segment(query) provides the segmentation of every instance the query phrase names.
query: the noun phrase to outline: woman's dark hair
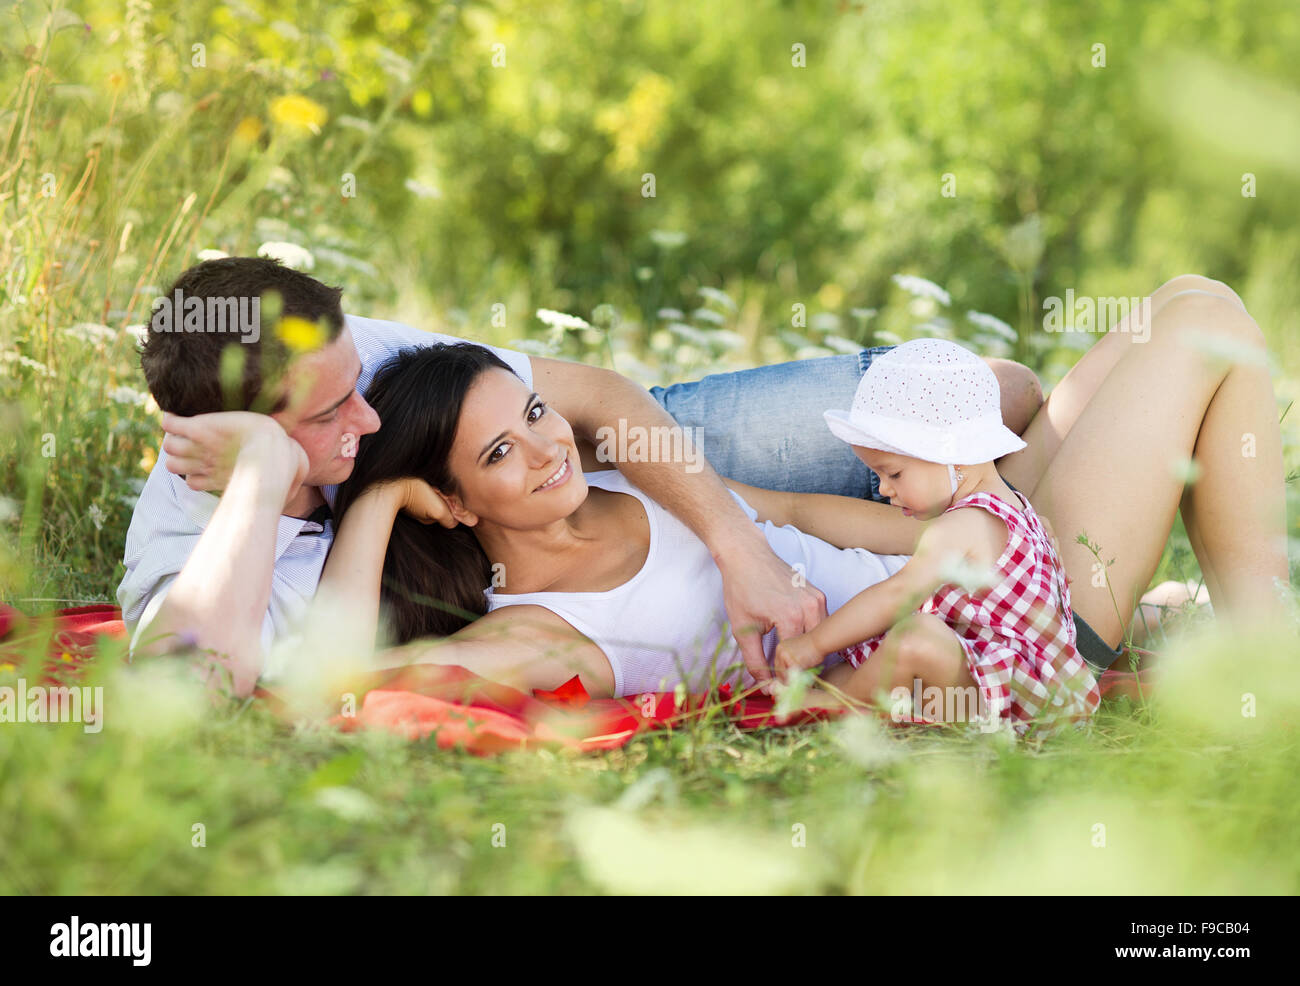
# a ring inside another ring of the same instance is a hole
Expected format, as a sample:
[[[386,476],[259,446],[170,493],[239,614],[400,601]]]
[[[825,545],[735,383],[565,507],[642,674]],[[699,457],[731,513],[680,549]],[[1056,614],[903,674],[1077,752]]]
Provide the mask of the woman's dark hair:
[[[466,395],[481,373],[493,367],[515,372],[492,351],[469,342],[402,349],[379,368],[365,396],[380,418],[381,429],[361,438],[353,472],[339,488],[333,511],[340,524],[352,502],[371,484],[411,476],[421,478],[443,493],[459,493],[448,463]],[[449,530],[436,523],[425,525],[401,511],[395,519],[384,562],[381,595],[398,644],[422,637],[450,635],[487,611],[483,593],[491,581],[490,563],[471,529],[461,525]]]

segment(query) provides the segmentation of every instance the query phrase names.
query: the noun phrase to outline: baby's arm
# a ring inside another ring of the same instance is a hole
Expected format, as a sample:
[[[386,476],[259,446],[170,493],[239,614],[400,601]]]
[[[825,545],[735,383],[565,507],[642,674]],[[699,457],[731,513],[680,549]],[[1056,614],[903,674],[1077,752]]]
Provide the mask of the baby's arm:
[[[770,521],[778,526],[790,525],[841,548],[861,547],[880,554],[911,554],[925,525],[914,518],[905,517],[899,508],[877,502],[830,494],[794,493],[761,489],[724,478],[727,486],[741,495],[757,512],[759,521]]]
[[[899,619],[916,608],[940,586],[951,580],[949,573],[954,562],[961,559],[972,565],[989,564],[986,513],[978,510],[959,510],[939,516],[924,529],[912,558],[893,576],[860,592],[809,632],[781,643],[777,649],[775,665],[778,676],[783,677],[789,669],[812,666],[829,654],[884,633]]]

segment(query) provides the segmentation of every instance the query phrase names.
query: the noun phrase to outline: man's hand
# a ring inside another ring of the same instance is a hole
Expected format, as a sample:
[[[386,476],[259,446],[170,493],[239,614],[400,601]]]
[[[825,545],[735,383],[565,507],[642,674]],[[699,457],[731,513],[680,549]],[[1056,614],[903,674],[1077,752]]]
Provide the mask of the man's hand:
[[[264,414],[235,411],[210,413],[187,417],[164,413],[162,422],[166,435],[162,447],[167,456],[166,467],[172,473],[183,476],[191,489],[202,491],[221,491],[227,487],[236,463],[242,455],[257,455],[264,466],[281,471],[276,477],[286,485],[285,504],[297,493],[309,469],[308,457],[300,444],[290,437],[276,420]]]
[[[773,553],[760,534],[756,541],[747,541],[716,558],[724,582],[724,601],[733,632],[749,672],[759,684],[772,679],[762,644],[762,635],[774,625],[781,640],[809,631],[826,617],[825,597],[820,590],[796,578],[797,573]]]

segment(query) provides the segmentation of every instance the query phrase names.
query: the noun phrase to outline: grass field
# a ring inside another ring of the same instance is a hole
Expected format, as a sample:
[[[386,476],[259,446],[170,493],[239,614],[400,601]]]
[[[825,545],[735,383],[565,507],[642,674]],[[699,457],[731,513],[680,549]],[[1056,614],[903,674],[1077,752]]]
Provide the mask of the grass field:
[[[747,733],[716,719],[639,737],[618,751],[590,754],[526,751],[486,759],[380,734],[340,734],[316,721],[282,722],[258,702],[212,711],[193,684],[165,660],[125,669],[108,657],[85,683],[104,686],[104,729],[91,737],[80,724],[8,726],[0,734],[0,892],[21,894],[758,892],[905,893],[1292,894],[1300,887],[1297,713],[1300,699],[1294,640],[1265,636],[1235,640],[1192,639],[1175,648],[1159,697],[1141,708],[1125,699],[1105,707],[1088,729],[1035,744],[968,729],[891,729],[870,718]]]

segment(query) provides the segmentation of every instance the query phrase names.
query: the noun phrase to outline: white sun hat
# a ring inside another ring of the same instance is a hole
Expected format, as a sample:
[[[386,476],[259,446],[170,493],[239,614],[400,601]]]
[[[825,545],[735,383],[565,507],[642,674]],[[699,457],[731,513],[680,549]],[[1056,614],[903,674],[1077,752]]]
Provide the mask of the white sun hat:
[[[850,411],[828,410],[823,414],[832,434],[850,444],[942,464],[974,464],[987,462],[1026,447],[1025,443],[1002,423],[999,386],[993,371],[980,357],[954,342],[937,339],[920,339],[904,343],[872,361],[859,384]]]

